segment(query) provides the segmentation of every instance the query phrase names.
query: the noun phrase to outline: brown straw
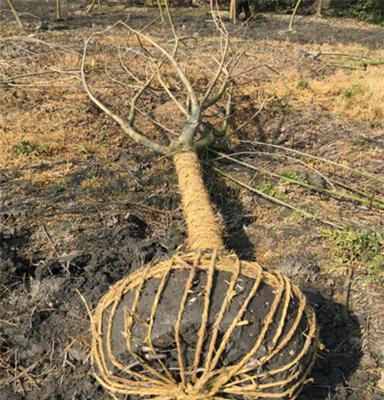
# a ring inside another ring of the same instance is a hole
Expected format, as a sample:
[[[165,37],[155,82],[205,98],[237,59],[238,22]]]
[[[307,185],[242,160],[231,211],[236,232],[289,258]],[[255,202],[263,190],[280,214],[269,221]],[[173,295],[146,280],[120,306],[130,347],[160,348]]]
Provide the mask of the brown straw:
[[[208,195],[202,178],[200,165],[197,154],[189,150],[188,152],[179,152],[174,157],[174,162],[176,169],[184,213],[188,229],[188,243],[190,249],[217,249],[225,247],[221,238],[221,230],[214,212],[210,204]]]

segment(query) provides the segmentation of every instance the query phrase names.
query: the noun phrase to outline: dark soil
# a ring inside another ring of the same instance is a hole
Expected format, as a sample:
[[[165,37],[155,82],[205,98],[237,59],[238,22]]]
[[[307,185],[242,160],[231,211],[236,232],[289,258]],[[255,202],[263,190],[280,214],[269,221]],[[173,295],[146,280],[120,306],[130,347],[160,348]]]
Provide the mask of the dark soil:
[[[37,259],[33,262],[16,257],[19,250],[28,239],[19,232],[2,232],[1,258],[2,264],[1,287],[2,305],[0,317],[2,324],[0,329],[2,362],[8,364],[8,368],[22,367],[20,375],[15,377],[10,371],[6,371],[8,376],[3,381],[1,399],[100,399],[107,398],[104,391],[89,374],[89,325],[83,303],[80,298],[81,292],[92,310],[109,286],[135,269],[144,262],[148,262],[166,253],[165,248],[145,232],[146,224],[140,217],[132,216],[127,220],[123,219],[119,226],[107,229],[99,229],[98,233],[83,238],[81,249],[75,254],[63,260],[51,259]],[[376,375],[364,370],[356,372],[362,356],[359,320],[352,314],[347,313],[347,320],[344,316],[343,307],[331,301],[332,289],[327,286],[326,277],[303,289],[316,310],[321,334],[321,341],[326,350],[318,359],[312,375],[316,384],[307,386],[300,399],[326,399],[335,390],[332,399],[364,399],[356,394],[356,389],[347,389],[351,386],[365,390],[367,383],[375,384]],[[243,353],[245,335],[232,343],[230,358]],[[173,229],[168,229],[169,241],[172,245]],[[191,347],[196,337],[191,329]],[[171,309],[166,308],[164,315],[172,315]],[[199,320],[196,304],[193,315]],[[24,395],[20,394],[20,388],[28,392]],[[378,393],[374,399],[382,399]],[[26,370],[35,363],[34,369]]]
[[[135,365],[134,353],[155,369],[161,368],[159,361],[148,359],[151,353],[148,349],[147,335],[149,330],[146,324],[150,318],[155,297],[159,287],[160,279],[152,278],[146,281],[140,293],[140,299],[135,310],[135,323],[131,331],[131,352],[127,351],[126,336],[121,333],[126,331],[124,317],[128,308],[130,311],[137,291],[133,290],[122,298],[113,318],[111,344],[112,352],[118,360],[124,360],[124,365]],[[186,270],[173,270],[167,279],[157,309],[151,334],[151,341],[156,353],[176,381],[181,381],[177,349],[174,330],[190,272]],[[218,362],[217,368],[221,368],[239,363],[253,348],[264,325],[276,294],[272,288],[263,282],[257,290],[242,318],[247,323],[236,328]],[[182,345],[183,364],[188,378],[192,374],[205,300],[204,294],[207,282],[207,272],[198,271],[188,295],[180,325],[180,338]],[[200,365],[205,365],[209,343],[212,337],[211,332],[226,295],[231,274],[226,272],[216,272],[213,277],[208,318],[200,362]],[[303,334],[308,328],[307,321],[304,316],[294,336],[278,355],[257,369],[257,375],[283,367],[295,358],[302,351],[305,340]],[[249,295],[256,282],[254,279],[240,275],[235,286],[236,295],[221,321],[215,348],[219,346],[224,336]],[[282,316],[284,302],[280,303],[267,334],[254,357],[262,358],[271,346]],[[296,299],[291,299],[288,310],[287,323],[282,333],[281,340],[290,330],[296,317],[298,305]],[[286,380],[293,373],[290,369],[263,380],[263,384]],[[310,349],[296,368],[301,371],[306,371],[313,355]],[[104,311],[103,331],[106,332],[110,316],[111,306]],[[119,370],[114,367],[107,356],[107,368],[118,375]],[[146,373],[140,364],[131,368],[137,373]],[[282,391],[280,386],[269,391],[276,392]],[[201,370],[196,375],[201,377]],[[107,355],[107,347],[103,350]]]
[[[2,165],[0,176],[0,400],[100,400],[111,398],[91,375],[89,318],[83,299],[92,311],[111,285],[146,263],[170,257],[185,240],[185,230],[174,173],[170,162],[122,138],[118,128],[83,99],[66,116],[66,123],[89,128],[92,141],[108,148],[107,156],[88,151],[80,157],[74,156],[63,159],[31,157],[21,164]],[[299,400],[384,400],[384,395],[377,384],[384,367],[383,336],[383,287],[377,284],[363,285],[364,271],[358,272],[351,288],[350,308],[344,306],[345,274],[328,268],[331,261],[320,234],[320,223],[298,218],[294,213],[241,190],[216,175],[208,166],[205,170],[207,185],[224,226],[227,247],[245,259],[261,261],[266,268],[278,268],[302,287],[317,315],[323,348],[318,357],[311,377],[313,381],[304,388]],[[369,153],[376,145],[377,132],[367,125],[356,122],[341,123],[314,104],[306,113],[281,109],[265,110],[249,132],[236,138],[283,144],[336,160],[361,149],[359,140],[371,138],[365,158],[356,158],[356,166],[378,174],[378,162]],[[144,26],[155,14],[155,9],[143,16],[143,11],[109,7],[90,16],[85,15],[77,2],[66,2],[65,21],[55,22],[51,10],[40,2],[14,2],[19,9],[40,17],[24,16],[34,30],[43,18],[49,22],[50,31],[35,33],[45,40],[58,37],[81,52],[82,40],[94,26],[99,30],[121,18],[138,26]],[[287,38],[290,43],[358,43],[374,50],[383,44],[377,39],[382,33],[379,27],[343,26],[309,18],[300,20],[301,29]],[[382,226],[382,220],[371,210],[352,203],[340,203],[324,195],[321,200],[334,215],[367,221],[372,226]],[[256,28],[249,31],[249,40],[271,39],[283,40],[281,30],[286,29],[287,19],[267,16],[258,18]],[[179,26],[208,37],[212,34],[212,26],[200,12],[197,17],[180,13]],[[65,185],[50,181],[47,185],[40,185],[30,177],[43,172],[52,173],[66,166]],[[34,108],[34,94],[20,95],[15,88],[13,99],[22,113]],[[2,14],[1,31],[4,36],[26,35],[10,24],[10,14]],[[223,161],[220,166],[250,181],[255,176]],[[95,177],[105,182],[104,186],[88,189],[83,184]],[[236,358],[244,343],[235,341],[228,357]],[[0,86],[0,97],[9,95],[9,88]],[[281,165],[270,159],[271,168],[277,169]],[[238,151],[248,146],[237,141]],[[312,201],[313,195],[306,191],[305,198]]]

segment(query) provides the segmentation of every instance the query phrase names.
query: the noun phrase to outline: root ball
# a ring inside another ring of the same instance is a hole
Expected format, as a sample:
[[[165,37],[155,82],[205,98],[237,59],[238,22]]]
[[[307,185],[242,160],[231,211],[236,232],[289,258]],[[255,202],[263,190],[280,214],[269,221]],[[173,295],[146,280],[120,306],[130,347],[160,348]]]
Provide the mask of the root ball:
[[[318,344],[315,316],[301,291],[279,272],[263,270],[257,263],[238,260],[237,255],[208,251],[176,255],[171,259],[155,265],[149,265],[115,284],[105,295],[95,311],[92,322],[92,358],[98,381],[110,392],[144,398],[187,400],[226,399],[295,399],[304,384],[313,364]]]

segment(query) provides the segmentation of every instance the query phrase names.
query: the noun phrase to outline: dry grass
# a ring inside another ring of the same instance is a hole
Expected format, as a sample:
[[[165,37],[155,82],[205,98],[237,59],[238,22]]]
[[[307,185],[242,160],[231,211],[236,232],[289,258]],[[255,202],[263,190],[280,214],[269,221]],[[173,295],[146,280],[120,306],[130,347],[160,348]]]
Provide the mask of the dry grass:
[[[0,64],[0,79],[6,80],[15,75],[36,74],[15,79],[11,88],[1,91],[0,108],[5,111],[0,117],[0,166],[27,167],[36,161],[70,160],[74,158],[85,159],[91,154],[102,159],[108,159],[112,147],[128,143],[120,131],[109,119],[102,115],[91,105],[84,92],[79,77],[80,55],[72,50],[38,48],[30,55],[28,42],[17,43],[7,42]],[[334,118],[343,120],[366,121],[377,127],[384,118],[384,82],[383,78],[384,65],[368,66],[366,70],[354,70],[331,67],[325,64],[336,60],[345,66],[350,61],[340,56],[322,56],[320,62],[301,55],[299,44],[282,41],[262,39],[256,42],[249,41],[250,48],[241,67],[245,69],[264,64],[269,66],[254,69],[251,73],[243,76],[234,94],[236,98],[236,111],[243,110],[236,118],[238,125],[254,113],[246,110],[260,108],[270,98],[286,99],[290,107],[301,110],[314,103],[331,112]],[[126,113],[129,105],[130,93],[108,80],[99,81],[106,62],[110,73],[118,79],[125,79],[117,58],[117,48],[127,43],[127,38],[119,32],[111,31],[97,39],[97,43],[88,60],[90,72],[97,78],[92,83],[101,95],[121,113]],[[198,86],[203,85],[215,65],[215,61],[211,57],[217,49],[217,37],[209,36],[201,40],[209,53],[198,52],[188,58],[189,68],[194,68],[193,83]],[[159,122],[176,131],[180,128],[178,111],[168,100],[156,99],[159,106],[153,109],[154,98],[148,98],[145,106]],[[361,55],[377,60],[384,60],[384,51],[368,51],[360,45],[314,46],[307,49],[312,53],[317,51]],[[143,117],[141,128],[151,136],[162,139],[157,130]],[[165,64],[164,77],[177,87],[168,66]],[[49,182],[46,172],[42,177],[35,176],[34,180]],[[239,38],[234,38],[234,46],[240,46],[239,42]],[[61,71],[50,74],[45,73],[52,70]],[[18,53],[18,45],[25,49]],[[130,65],[131,60],[127,57],[126,63]],[[52,173],[52,181],[58,178]]]
[[[314,48],[312,55],[318,51],[325,53],[335,53],[336,55],[325,55],[320,57],[321,61],[315,62],[303,61],[285,70],[275,82],[275,92],[277,96],[291,99],[297,108],[302,108],[314,103],[333,113],[339,119],[358,121],[365,121],[374,126],[381,126],[384,119],[384,78],[384,51],[367,52],[362,46],[340,45],[335,47],[325,46]],[[368,57],[368,62],[364,59],[357,59],[344,56],[340,54]],[[376,62],[380,65],[368,65]]]
[[[317,103],[340,118],[359,121],[366,121],[373,125],[380,125],[384,118],[384,110],[382,106],[384,103],[384,80],[382,79],[384,67],[372,67],[367,71],[357,71],[347,72],[343,70],[337,70],[331,75],[325,77],[305,78],[297,70],[284,76],[285,82],[280,86],[276,87],[276,94],[280,97],[289,97],[301,102],[303,106],[313,103]],[[306,84],[305,88],[301,87]]]

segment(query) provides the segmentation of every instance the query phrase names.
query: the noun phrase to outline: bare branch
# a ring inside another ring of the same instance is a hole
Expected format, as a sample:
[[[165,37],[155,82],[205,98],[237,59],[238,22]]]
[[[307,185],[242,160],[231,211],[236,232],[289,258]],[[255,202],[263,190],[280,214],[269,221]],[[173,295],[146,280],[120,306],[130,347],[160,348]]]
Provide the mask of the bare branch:
[[[61,5],[61,0],[56,0],[56,13],[55,15],[57,20],[61,19],[62,18]]]
[[[162,22],[164,23],[165,20],[164,19],[163,11],[162,7],[161,0],[156,0],[157,5],[159,10],[160,17]]]
[[[181,112],[189,118],[190,116],[190,115],[186,109],[183,106],[176,98],[172,93],[168,87],[164,82],[162,79],[161,74],[160,67],[158,70],[158,79],[160,83],[168,95],[174,102],[177,106]]]
[[[210,107],[216,103],[221,99],[225,92],[227,88],[229,83],[233,80],[233,70],[236,68],[237,64],[236,62],[232,67],[231,65],[231,71],[228,71],[227,66],[223,66],[223,71],[225,75],[225,77],[223,81],[216,94],[210,98],[208,98],[202,107],[204,110]],[[228,64],[232,63],[235,59],[231,59],[228,63]]]
[[[175,69],[180,79],[184,85],[191,100],[192,108],[198,111],[199,106],[197,97],[194,91],[191,83],[188,78],[180,67],[175,58],[161,46],[151,38],[143,33],[136,30],[125,23],[121,21],[115,24],[120,24],[122,25],[135,34],[141,37],[148,42],[157,49],[168,58],[171,63]]]
[[[227,36],[228,32],[222,20],[220,13],[219,5],[217,0],[210,0],[210,8],[213,21],[216,27],[221,34],[223,36]]]
[[[221,62],[215,76],[212,79],[208,87],[201,103],[202,108],[206,108],[205,105],[210,95],[220,76],[223,72],[223,69],[225,64],[227,60],[227,56],[229,47],[229,37],[227,36],[226,38],[224,52],[223,50],[222,58]],[[224,89],[225,91],[225,86]]]
[[[88,87],[85,77],[84,64],[89,38],[84,49],[82,65],[82,80],[88,94],[93,102],[116,121],[129,136],[155,150],[167,154],[179,147],[190,149],[203,147],[213,143],[216,137],[221,137],[226,133],[231,112],[232,95],[229,91],[225,118],[221,129],[204,129],[208,122],[204,121],[203,111],[217,103],[223,97],[232,81],[231,76],[239,64],[241,54],[232,50],[230,44],[229,35],[222,21],[216,21],[217,27],[221,35],[221,51],[220,60],[214,60],[217,65],[216,71],[212,71],[212,77],[204,90],[200,102],[198,97],[199,91],[194,89],[187,73],[188,63],[182,65],[178,51],[182,42],[188,51],[188,47],[185,41],[190,38],[179,38],[175,31],[169,8],[166,3],[167,12],[173,34],[174,47],[170,50],[157,42],[149,36],[131,27],[120,20],[111,27],[99,33],[103,33],[120,25],[128,30],[130,35],[136,38],[142,50],[138,55],[151,63],[156,62],[155,69],[144,81],[140,75],[136,75],[124,62],[121,50],[119,47],[119,60],[122,67],[133,81],[130,85],[108,75],[115,82],[133,89],[138,84],[139,89],[131,101],[128,119],[125,121],[99,100],[95,96]],[[137,107],[138,101],[148,89],[164,91],[181,112],[187,118],[180,135],[163,126]],[[168,147],[158,144],[147,138],[134,126],[135,119],[137,112],[145,116],[155,125],[177,136]],[[162,69],[164,62],[169,62],[182,86],[178,91],[177,95],[171,90],[163,76]],[[203,129],[203,137],[194,144],[194,139],[200,125]],[[151,88],[152,81],[157,77],[160,87]],[[182,97],[185,93],[187,103],[185,107]],[[127,51],[135,53],[134,49],[128,47]]]
[[[206,109],[217,103],[220,100],[224,93],[228,83],[228,79],[225,79],[222,84],[217,94],[211,98],[206,101],[204,105],[203,109]]]
[[[12,0],[7,0],[8,2],[8,4],[14,16],[19,27],[24,28],[24,25],[19,17],[19,16],[13,4]]]
[[[136,75],[131,72],[131,71],[126,65],[122,59],[120,45],[118,48],[118,55],[120,63],[125,72],[134,80],[141,85],[145,84],[145,82],[140,80]],[[135,54],[139,54],[136,52],[132,49],[127,49]],[[149,88],[152,90],[156,91],[157,89],[151,86]],[[152,58],[148,57],[146,57],[150,60],[152,60]],[[139,53],[140,56],[145,57],[144,55],[140,54]]]
[[[133,98],[131,102],[131,107],[128,119],[129,123],[129,124],[133,124],[135,120],[136,112],[136,108],[137,102],[140,98],[144,92],[149,86],[152,81],[157,74],[156,70],[152,75],[145,83],[138,92]]]
[[[231,117],[232,95],[232,85],[228,90],[228,98],[225,111],[225,116],[220,134],[224,137],[227,133],[229,124],[229,121]]]
[[[85,90],[92,101],[103,111],[117,122],[123,130],[126,133],[133,139],[139,143],[144,145],[155,151],[165,154],[169,153],[169,147],[161,145],[149,139],[143,135],[129,123],[128,123],[122,118],[116,114],[107,106],[95,97],[91,91],[86,81],[85,70],[85,60],[88,46],[90,39],[95,35],[91,35],[85,42],[81,66],[81,77]]]
[[[248,69],[244,70],[241,71],[232,75],[232,79],[239,76],[247,74],[255,70],[265,66],[265,64],[258,64]]]
[[[147,113],[143,111],[136,107],[136,111],[147,118],[149,121],[161,129],[172,134],[173,135],[177,137],[180,134],[165,126],[154,119]]]
[[[161,18],[160,14],[158,17],[156,17],[148,23],[141,28],[140,31],[142,32],[146,30],[151,26],[159,19]]]
[[[293,11],[290,19],[288,31],[293,31],[293,25],[295,17],[297,13],[297,12],[302,0],[297,0],[296,4]]]
[[[138,41],[139,45],[142,49],[147,55],[150,59],[155,59],[155,57],[145,48],[140,39],[140,36],[136,34],[135,35]]]
[[[290,209],[296,212],[309,219],[316,220],[324,224],[334,227],[338,229],[344,229],[344,227],[335,223],[331,221],[325,220],[310,213],[301,208],[299,208],[261,191],[250,185],[245,183],[226,173],[212,164],[211,165],[213,170],[226,178],[255,193],[261,197],[279,205]]]
[[[108,69],[107,62],[106,60],[104,64],[104,69],[106,74],[111,81],[126,87],[131,88],[141,88],[142,86],[142,84],[134,86],[134,85],[126,83],[117,79],[112,76]],[[139,81],[138,83],[140,83]]]
[[[177,39],[177,35],[175,29],[172,15],[170,9],[169,5],[168,0],[164,0],[166,11],[168,19],[173,35],[175,39]]]

